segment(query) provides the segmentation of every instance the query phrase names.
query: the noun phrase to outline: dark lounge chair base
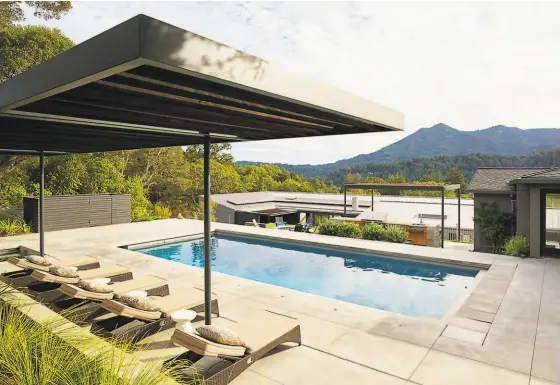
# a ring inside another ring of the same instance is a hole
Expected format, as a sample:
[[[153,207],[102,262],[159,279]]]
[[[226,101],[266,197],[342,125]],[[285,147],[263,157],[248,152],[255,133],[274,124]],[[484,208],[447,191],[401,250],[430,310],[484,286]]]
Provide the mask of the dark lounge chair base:
[[[34,278],[31,277],[33,270],[22,270],[6,273],[0,274],[0,280],[8,284],[17,289],[18,288],[26,287],[31,284],[37,282]]]
[[[63,299],[66,296],[58,290],[62,286],[58,283],[46,282],[37,282],[33,284],[22,290],[24,292],[32,298],[39,302],[47,304]],[[133,278],[132,272],[128,272],[112,276],[106,278],[111,278],[111,282],[118,282],[127,281]]]
[[[296,343],[301,347],[301,330],[299,324],[298,326],[263,347],[257,351],[242,357],[219,356],[217,357],[201,356],[191,351],[186,352],[181,355],[166,361],[165,366],[171,366],[179,360],[187,360],[193,364],[187,369],[183,370],[184,381],[202,380],[205,385],[225,385],[233,380],[249,367],[249,366],[275,348],[285,343]]]
[[[176,326],[176,322],[169,317],[151,321],[147,321],[121,316],[116,316],[99,321],[93,321],[91,328],[92,333],[105,338],[114,339],[123,342],[137,343],[143,339],[159,332],[172,328]],[[211,302],[212,308],[212,314],[216,314],[219,318],[219,311],[218,300],[216,299]],[[189,309],[198,313],[204,309],[203,304]]]
[[[63,298],[54,302],[49,304],[49,308],[58,313],[63,312],[67,312],[69,316],[74,323],[81,324],[87,323],[94,318],[109,313],[101,307],[101,303],[94,300],[72,298],[64,295]],[[169,295],[169,288],[168,284],[162,284],[164,285],[154,288],[145,290],[148,296],[164,296]]]

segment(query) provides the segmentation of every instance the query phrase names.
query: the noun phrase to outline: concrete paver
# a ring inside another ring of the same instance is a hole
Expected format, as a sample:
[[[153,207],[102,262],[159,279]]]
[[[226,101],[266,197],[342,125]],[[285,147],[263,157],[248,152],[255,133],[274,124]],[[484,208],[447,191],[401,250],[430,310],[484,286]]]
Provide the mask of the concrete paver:
[[[500,368],[471,360],[435,351],[431,351],[419,366],[410,379],[412,381],[424,385],[471,385],[478,384],[527,385],[530,377],[527,375]]]
[[[453,325],[448,325],[441,336],[477,345],[482,345],[486,336],[486,333],[479,332],[463,328]]]
[[[534,356],[531,373],[533,376],[550,381],[556,382],[560,382],[560,349],[556,349],[539,345],[535,345]]]
[[[560,261],[549,259],[531,260],[451,249],[440,249],[324,236],[213,223],[213,231],[267,238],[281,238],[287,241],[360,251],[381,255],[412,258],[425,261],[490,268],[455,315],[440,321],[409,317],[214,272],[212,276],[212,289],[220,298],[221,316],[214,322],[225,325],[241,320],[256,311],[269,310],[301,319],[304,347],[291,348],[283,347],[254,365],[233,384],[288,384],[332,382],[366,384],[372,383],[394,385],[410,382],[424,385],[455,384],[528,384],[531,370],[531,385],[559,384],[560,297]],[[203,270],[120,248],[129,244],[166,240],[202,234],[202,222],[187,220],[163,220],[152,222],[144,222],[46,233],[46,253],[62,258],[80,254],[97,256],[102,263],[117,263],[130,267],[136,274],[155,274],[168,280],[172,293],[188,287],[203,287]],[[21,244],[38,250],[38,234],[0,238],[0,249],[17,247]],[[468,342],[444,336],[458,337],[458,330]],[[0,271],[11,266],[0,262]],[[489,333],[480,345],[480,336]]]
[[[403,378],[408,378],[422,360],[428,351],[426,348],[385,337],[373,335],[360,331],[351,331],[336,340],[324,350],[327,352],[340,357],[344,357],[351,361],[364,365],[371,368]]]

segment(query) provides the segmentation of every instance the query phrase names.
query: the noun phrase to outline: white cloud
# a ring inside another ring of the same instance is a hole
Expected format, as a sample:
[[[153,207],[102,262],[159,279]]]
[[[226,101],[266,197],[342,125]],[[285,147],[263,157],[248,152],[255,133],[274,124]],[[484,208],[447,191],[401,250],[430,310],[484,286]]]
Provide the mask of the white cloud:
[[[143,13],[219,41],[384,104],[405,113],[407,124],[405,133],[378,134],[316,139],[299,139],[269,142],[235,144],[233,153],[238,159],[300,163],[322,163],[374,151],[420,128],[442,122],[463,130],[479,129],[499,124],[528,128],[537,127],[560,127],[560,118],[557,112],[560,101],[560,24],[557,20],[560,9],[560,3],[441,3],[384,2],[380,3],[256,2],[252,3],[116,2],[74,2],[74,10],[61,20],[47,23],[59,28],[76,42],[80,42],[139,13]],[[29,17],[29,22],[40,22]]]

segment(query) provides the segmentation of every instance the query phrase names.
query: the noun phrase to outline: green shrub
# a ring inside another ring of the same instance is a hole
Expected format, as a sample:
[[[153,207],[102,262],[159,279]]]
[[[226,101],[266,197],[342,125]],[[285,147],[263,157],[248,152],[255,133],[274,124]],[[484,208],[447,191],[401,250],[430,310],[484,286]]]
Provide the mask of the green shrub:
[[[508,239],[505,244],[504,247],[505,254],[524,258],[529,256],[530,252],[529,237],[521,235],[517,235]]]
[[[399,243],[405,243],[408,239],[408,233],[405,228],[401,227],[393,226],[391,226],[385,229],[384,240],[386,240],[390,242]]]
[[[364,225],[362,233],[364,239],[373,240],[381,240],[385,239],[385,230],[383,226],[379,224],[371,223],[369,223]]]
[[[154,206],[154,215],[161,218],[170,218],[172,214],[171,210],[167,207],[159,203],[156,203]]]
[[[21,219],[7,219],[0,221],[0,236],[11,236],[31,233],[31,229],[29,225]]]
[[[344,222],[332,221],[327,221],[322,223],[318,227],[319,233],[325,235],[337,236],[341,237],[354,238],[361,238],[361,231],[360,227],[356,224]]]

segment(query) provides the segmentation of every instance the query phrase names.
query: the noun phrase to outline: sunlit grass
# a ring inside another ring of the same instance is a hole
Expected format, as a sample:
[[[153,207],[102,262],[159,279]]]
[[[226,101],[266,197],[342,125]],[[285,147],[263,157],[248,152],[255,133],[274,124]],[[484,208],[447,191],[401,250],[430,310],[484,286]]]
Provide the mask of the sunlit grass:
[[[129,344],[116,342],[111,344],[88,333],[77,327],[69,327],[65,320],[56,319],[38,324],[10,303],[14,298],[9,289],[0,287],[0,384],[5,385],[145,385],[166,384],[173,380],[180,382],[180,370],[188,366],[187,362],[171,367],[163,367],[161,361],[141,362],[132,354],[137,348]],[[200,381],[191,381],[190,384],[203,383]]]

